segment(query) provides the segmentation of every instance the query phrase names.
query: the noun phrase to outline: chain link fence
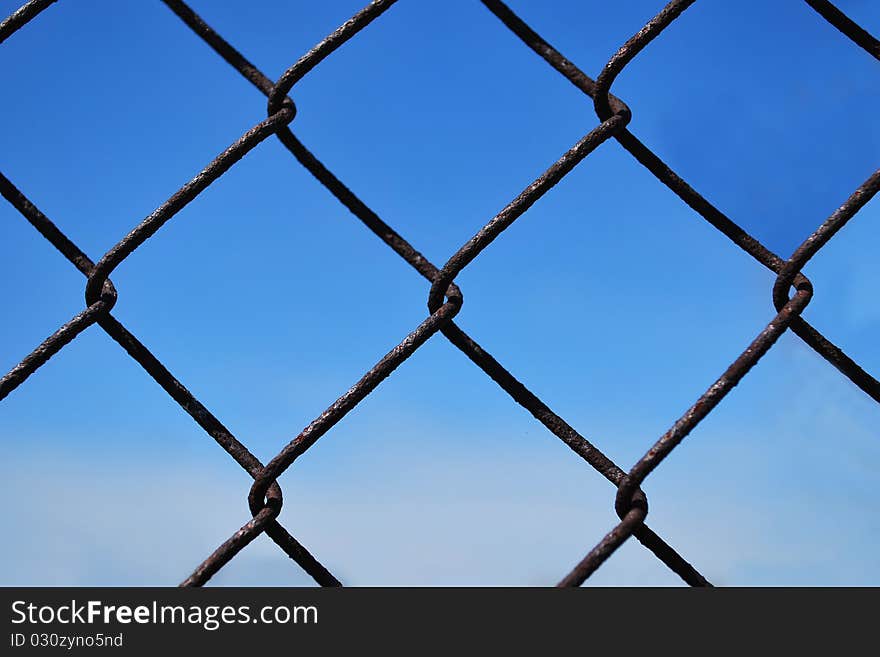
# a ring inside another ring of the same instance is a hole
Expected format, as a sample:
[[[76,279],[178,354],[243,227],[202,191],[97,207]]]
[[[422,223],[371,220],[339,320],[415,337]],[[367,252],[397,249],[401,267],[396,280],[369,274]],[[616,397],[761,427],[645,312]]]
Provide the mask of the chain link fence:
[[[97,261],[93,261],[0,172],[0,194],[86,277],[85,309],[61,327],[0,380],[0,400],[6,397],[50,358],[94,324],[122,347],[255,481],[247,496],[253,517],[200,564],[181,586],[201,586],[258,535],[265,533],[321,586],[340,586],[339,580],[278,521],[283,501],[277,478],[430,338],[440,333],[508,394],[616,488],[615,508],[620,520],[559,582],[560,586],[580,586],[631,535],[690,586],[710,586],[708,579],[645,523],[649,506],[640,485],[665,458],[724,398],[787,330],[791,330],[872,399],[880,404],[880,383],[800,316],[812,298],[812,284],[800,271],[879,190],[880,170],[874,173],[786,259],[772,252],[694,190],[628,129],[631,113],[625,102],[610,93],[613,83],[627,65],[697,0],[673,0],[619,49],[594,81],[554,48],[499,0],[481,1],[526,46],[592,100],[599,123],[486,224],[440,267],[428,261],[418,250],[378,216],[304,146],[290,129],[298,109],[288,95],[298,82],[338,48],[389,10],[396,0],[374,0],[289,67],[277,81],[272,81],[181,0],[163,0],[170,10],[223,59],[267,97],[267,117],[234,142]],[[455,281],[457,275],[541,197],[601,144],[614,140],[688,206],[777,277],[771,293],[777,312],[731,365],[628,471],[619,467],[550,408],[453,321],[464,301]],[[110,278],[113,271],[168,221],[251,150],[273,135],[329,192],[382,241],[430,283],[427,318],[265,465],[259,461],[111,311],[118,297]],[[804,0],[813,11],[874,58],[880,60],[880,42],[826,0]],[[57,0],[31,0],[0,24],[0,43],[30,22]]]

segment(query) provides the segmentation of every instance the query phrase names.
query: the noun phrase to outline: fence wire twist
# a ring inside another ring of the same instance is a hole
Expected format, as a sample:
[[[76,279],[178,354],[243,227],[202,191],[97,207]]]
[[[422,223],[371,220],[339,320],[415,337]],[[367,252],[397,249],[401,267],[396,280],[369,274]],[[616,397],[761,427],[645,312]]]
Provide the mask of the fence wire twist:
[[[585,135],[438,268],[376,214],[311,153],[289,129],[297,108],[288,96],[295,84],[338,48],[390,8],[397,0],[375,0],[310,50],[273,82],[181,0],[162,0],[192,31],[267,97],[267,118],[245,133],[115,245],[95,263],[0,172],[0,193],[87,278],[85,289],[86,308],[62,326],[0,380],[0,400],[6,397],[50,358],[95,323],[114,340],[254,479],[248,498],[252,518],[202,562],[181,586],[201,586],[256,537],[264,532],[321,586],[340,586],[339,580],[278,521],[283,501],[277,478],[433,335],[440,333],[525,409],[617,488],[614,506],[621,521],[560,580],[559,586],[580,586],[631,535],[690,586],[712,586],[706,578],[645,523],[649,505],[640,485],[683,439],[706,417],[788,329],[792,331],[876,402],[880,403],[880,383],[800,316],[812,298],[812,286],[800,269],[879,191],[880,169],[874,173],[786,259],[772,252],[694,190],[628,129],[632,113],[625,103],[610,93],[614,81],[634,58],[697,0],[673,0],[619,49],[594,81],[548,43],[499,0],[481,0],[484,5],[527,46],[591,99],[600,123]],[[454,282],[457,275],[533,204],[600,145],[612,138],[693,210],[777,277],[771,293],[777,313],[742,353],[629,471],[624,471],[543,402],[453,321],[463,306],[463,295]],[[264,466],[172,373],[144,344],[111,314],[118,296],[109,277],[120,264],[178,212],[256,146],[273,134],[337,200],[430,283],[428,317]],[[826,0],[805,0],[807,5],[875,59],[880,59],[880,42]],[[1,43],[57,0],[31,0],[0,24]]]

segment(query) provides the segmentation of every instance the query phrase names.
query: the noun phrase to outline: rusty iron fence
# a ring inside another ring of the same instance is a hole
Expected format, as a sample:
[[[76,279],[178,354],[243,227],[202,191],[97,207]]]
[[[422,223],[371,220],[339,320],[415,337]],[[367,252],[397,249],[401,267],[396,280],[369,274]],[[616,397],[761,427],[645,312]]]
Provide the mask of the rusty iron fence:
[[[268,98],[267,117],[239,138],[99,259],[95,263],[0,172],[0,194],[86,277],[85,309],[61,327],[0,380],[1,400],[82,332],[95,323],[114,340],[254,479],[248,498],[252,518],[202,562],[181,586],[202,586],[254,538],[264,532],[320,585],[339,586],[339,580],[278,521],[283,496],[276,479],[431,337],[439,333],[617,489],[614,505],[620,520],[559,582],[560,586],[580,586],[631,535],[690,586],[710,586],[709,580],[645,523],[649,506],[640,485],[685,437],[706,417],[788,329],[792,331],[871,398],[880,404],[880,383],[800,316],[812,298],[812,285],[800,270],[879,191],[880,169],[871,175],[787,259],[773,253],[693,189],[628,129],[631,113],[625,102],[611,94],[612,84],[629,63],[697,0],[673,0],[615,52],[594,81],[554,48],[500,0],[481,1],[522,42],[592,100],[599,123],[467,241],[440,268],[430,262],[351,191],[303,145],[289,128],[298,110],[289,95],[295,84],[336,50],[388,10],[397,0],[375,0],[306,53],[274,82],[214,30],[182,0],[163,0],[170,10],[221,57]],[[457,275],[542,196],[594,150],[610,139],[614,140],[699,215],[776,276],[771,295],[777,312],[731,365],[627,472],[568,424],[454,322],[464,300],[455,282]],[[427,318],[267,463],[261,463],[172,373],[152,352],[111,313],[118,296],[109,277],[126,258],[247,153],[272,135],[334,196],[373,233],[431,283]],[[804,0],[813,11],[874,58],[880,60],[880,42],[826,0]],[[0,24],[1,43],[58,0],[31,0]]]

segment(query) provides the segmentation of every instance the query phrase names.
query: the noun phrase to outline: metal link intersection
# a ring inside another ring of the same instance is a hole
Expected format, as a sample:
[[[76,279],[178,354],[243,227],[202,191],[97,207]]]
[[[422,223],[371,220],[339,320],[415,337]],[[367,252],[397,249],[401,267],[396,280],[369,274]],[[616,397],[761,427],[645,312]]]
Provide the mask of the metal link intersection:
[[[874,173],[786,259],[774,254],[693,189],[627,129],[632,114],[625,103],[611,94],[611,86],[627,65],[697,0],[673,0],[618,50],[594,81],[556,50],[499,0],[481,1],[518,38],[592,100],[599,122],[438,268],[371,210],[306,148],[289,128],[297,109],[288,95],[296,84],[328,56],[389,9],[397,0],[375,0],[309,51],[273,82],[180,0],[162,0],[188,27],[267,98],[267,117],[244,134],[115,245],[95,263],[0,172],[0,194],[88,279],[85,288],[86,308],[61,327],[0,380],[0,401],[26,380],[37,369],[90,326],[97,325],[115,341],[254,479],[248,498],[252,518],[200,564],[181,585],[201,586],[259,534],[265,533],[321,586],[340,586],[340,582],[277,521],[283,502],[277,479],[304,453],[429,339],[439,332],[522,406],[616,488],[615,508],[621,521],[560,580],[559,586],[579,586],[631,535],[689,585],[711,586],[707,579],[645,523],[649,504],[640,487],[648,476],[749,371],[785,331],[789,329],[879,404],[880,383],[800,316],[812,297],[812,286],[800,269],[879,191],[880,169]],[[613,139],[698,214],[777,277],[771,294],[777,313],[731,365],[628,471],[621,469],[535,395],[454,322],[464,300],[454,281],[458,274],[540,198],[601,144]],[[109,277],[114,269],[190,202],[255,147],[273,134],[338,201],[431,284],[427,318],[264,466],[111,312],[118,296]],[[825,0],[804,0],[814,11],[875,59],[880,59],[880,42]],[[31,0],[0,24],[1,43],[58,0]]]

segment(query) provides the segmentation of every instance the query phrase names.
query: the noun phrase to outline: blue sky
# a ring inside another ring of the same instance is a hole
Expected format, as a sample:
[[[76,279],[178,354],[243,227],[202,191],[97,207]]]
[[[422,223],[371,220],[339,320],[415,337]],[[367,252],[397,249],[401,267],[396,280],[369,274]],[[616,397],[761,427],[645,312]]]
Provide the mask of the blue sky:
[[[457,322],[560,415],[626,470],[687,409],[773,316],[771,275],[678,200],[613,141],[586,159],[457,278],[466,300]],[[112,273],[120,297],[114,312],[260,459],[269,459],[426,316],[427,283],[355,219],[273,139],[268,139],[188,206]],[[439,335],[435,337],[281,477],[286,502],[281,519],[345,584],[553,584],[615,524],[612,488]],[[297,84],[294,132],[340,178],[437,266],[597,122],[590,102],[474,0],[401,1]],[[247,519],[248,476],[98,327],[90,328],[0,404],[0,516],[12,530],[0,546],[0,584],[175,584]],[[625,70],[613,88],[633,109],[631,130],[708,199],[784,258],[878,166],[878,64],[798,0],[699,1]],[[0,169],[89,255],[96,259],[265,114],[265,99],[159,2],[60,1],[3,44]],[[880,456],[880,408],[792,334],[788,334],[646,482],[652,527],[719,584],[880,584],[880,519],[874,493]],[[5,202],[0,205],[0,287],[7,311],[0,327],[0,370],[7,371],[83,306],[84,278]],[[869,370],[878,373],[880,204],[874,199],[805,269],[817,291],[804,316]],[[361,7],[362,2],[192,2],[193,8],[272,79]],[[512,10],[593,77],[617,48],[662,7],[657,1],[612,4],[510,1]],[[216,584],[310,584],[310,580],[267,539],[261,537],[215,577]],[[676,584],[677,578],[632,540],[588,581],[597,584]],[[880,32],[880,4],[854,0],[838,5],[874,34]],[[3,0],[4,16],[19,4]]]

